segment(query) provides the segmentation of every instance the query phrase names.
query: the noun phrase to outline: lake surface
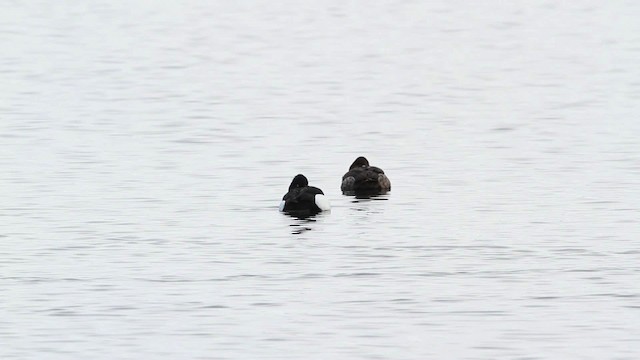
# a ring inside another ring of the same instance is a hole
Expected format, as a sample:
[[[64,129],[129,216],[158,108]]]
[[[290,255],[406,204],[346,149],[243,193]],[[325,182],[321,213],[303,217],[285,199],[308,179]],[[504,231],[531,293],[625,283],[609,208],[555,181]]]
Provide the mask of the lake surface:
[[[0,359],[42,359],[639,359],[640,351],[640,3],[631,1],[424,2],[388,0],[375,2],[307,1],[126,2],[122,1],[6,2],[0,12],[0,194]],[[303,173],[332,200],[333,211],[302,221],[277,212],[279,201],[296,173]],[[393,191],[382,197],[360,200],[340,194],[340,177],[359,154],[387,172]]]

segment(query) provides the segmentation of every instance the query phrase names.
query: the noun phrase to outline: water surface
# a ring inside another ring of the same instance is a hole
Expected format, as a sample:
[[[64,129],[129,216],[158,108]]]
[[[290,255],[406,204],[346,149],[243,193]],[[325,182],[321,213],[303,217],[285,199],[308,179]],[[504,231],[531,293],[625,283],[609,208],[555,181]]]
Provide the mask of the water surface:
[[[633,2],[506,3],[406,2],[389,0],[376,2],[141,2],[13,2],[2,5],[0,31],[4,46],[0,59],[0,290],[0,359],[428,359],[638,359],[640,332],[640,120],[640,6]],[[296,173],[303,173],[330,198],[334,210],[306,220],[277,213],[278,203]],[[341,196],[340,177],[359,154],[385,170],[394,186],[390,194],[370,200]]]

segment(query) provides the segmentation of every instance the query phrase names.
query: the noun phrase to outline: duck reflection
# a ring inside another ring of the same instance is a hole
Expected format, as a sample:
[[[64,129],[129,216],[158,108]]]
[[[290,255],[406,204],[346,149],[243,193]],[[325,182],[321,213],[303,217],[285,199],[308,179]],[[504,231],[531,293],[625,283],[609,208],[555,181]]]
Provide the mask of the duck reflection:
[[[283,214],[291,218],[292,218],[293,222],[288,225],[291,227],[292,234],[301,234],[307,231],[313,230],[313,225],[317,222],[319,217],[324,216],[319,212],[302,212],[299,211],[295,212],[283,212]]]
[[[346,194],[346,193],[342,195],[350,196],[354,196],[350,203],[356,203],[372,201],[384,201],[389,200],[389,194]]]

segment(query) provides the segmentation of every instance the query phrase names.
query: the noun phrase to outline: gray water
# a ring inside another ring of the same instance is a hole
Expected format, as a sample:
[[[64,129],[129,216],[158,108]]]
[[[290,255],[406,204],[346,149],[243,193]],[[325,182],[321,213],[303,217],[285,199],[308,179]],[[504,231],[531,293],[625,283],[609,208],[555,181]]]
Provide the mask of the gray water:
[[[0,194],[0,359],[37,359],[639,359],[640,348],[640,3],[633,1],[426,2],[387,0],[383,1],[199,2],[102,1],[4,2],[0,14]],[[303,173],[331,199],[333,210],[302,221],[277,212],[278,203],[296,173]],[[394,187],[383,197],[359,200],[340,194],[340,177],[359,154],[386,171]]]

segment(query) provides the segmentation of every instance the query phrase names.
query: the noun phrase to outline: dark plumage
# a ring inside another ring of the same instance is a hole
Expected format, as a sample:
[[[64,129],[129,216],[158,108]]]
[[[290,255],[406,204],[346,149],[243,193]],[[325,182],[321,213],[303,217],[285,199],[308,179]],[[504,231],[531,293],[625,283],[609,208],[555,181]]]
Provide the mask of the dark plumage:
[[[352,195],[372,195],[383,194],[391,190],[391,185],[389,180],[382,169],[370,165],[367,159],[361,156],[354,161],[350,167],[348,172],[343,175],[342,180],[341,189],[345,194]]]
[[[329,203],[322,190],[316,187],[308,186],[308,180],[304,175],[299,174],[294,177],[289,187],[289,191],[283,196],[280,206],[280,211],[295,213],[316,213],[330,209]]]

